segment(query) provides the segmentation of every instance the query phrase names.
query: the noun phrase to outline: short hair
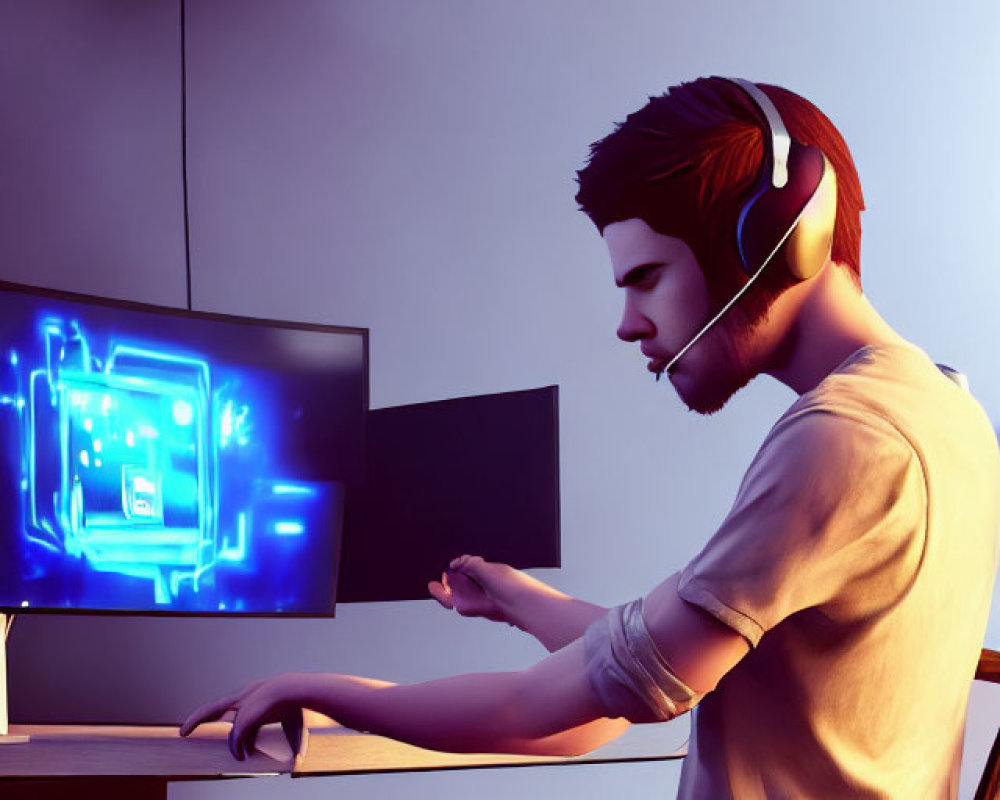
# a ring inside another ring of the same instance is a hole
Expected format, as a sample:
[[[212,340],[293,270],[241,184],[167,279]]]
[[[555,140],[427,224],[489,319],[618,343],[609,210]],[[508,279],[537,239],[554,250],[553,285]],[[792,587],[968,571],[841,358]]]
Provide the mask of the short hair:
[[[709,77],[673,86],[619,123],[611,134],[592,144],[587,165],[577,173],[579,189],[575,199],[602,234],[607,224],[632,218],[641,218],[655,231],[684,240],[693,251],[704,274],[711,299],[721,308],[747,280],[735,245],[738,213],[763,168],[767,123],[761,111],[742,89],[725,78]],[[865,206],[853,158],[840,132],[818,108],[795,93],[776,85],[757,84],[776,106],[791,137],[802,144],[818,146],[832,166],[837,179],[837,207],[831,259],[846,266],[860,289],[860,213]],[[787,271],[767,269],[741,303],[752,324],[764,316],[773,299],[794,282]]]

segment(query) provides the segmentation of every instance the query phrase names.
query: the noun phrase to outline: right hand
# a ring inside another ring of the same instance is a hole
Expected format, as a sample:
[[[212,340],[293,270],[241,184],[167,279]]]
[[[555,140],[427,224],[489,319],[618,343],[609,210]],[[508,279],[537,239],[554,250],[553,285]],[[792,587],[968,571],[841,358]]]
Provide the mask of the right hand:
[[[517,625],[515,609],[520,596],[527,592],[543,590],[549,588],[540,581],[504,563],[488,562],[478,556],[463,555],[453,560],[439,581],[428,582],[429,592],[443,607],[454,610],[462,616],[485,618]]]

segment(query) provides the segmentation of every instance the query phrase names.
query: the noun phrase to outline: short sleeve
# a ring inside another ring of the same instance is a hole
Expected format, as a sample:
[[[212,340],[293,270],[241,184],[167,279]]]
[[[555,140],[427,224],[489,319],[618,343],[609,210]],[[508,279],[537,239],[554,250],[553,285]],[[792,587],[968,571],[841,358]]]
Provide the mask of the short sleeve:
[[[926,528],[926,489],[919,459],[905,438],[886,422],[849,416],[813,407],[782,419],[768,436],[746,474],[732,508],[714,536],[682,572],[678,592],[683,599],[706,610],[756,646],[763,634],[799,610],[821,606],[839,618],[872,614],[896,601],[912,582],[920,564]]]

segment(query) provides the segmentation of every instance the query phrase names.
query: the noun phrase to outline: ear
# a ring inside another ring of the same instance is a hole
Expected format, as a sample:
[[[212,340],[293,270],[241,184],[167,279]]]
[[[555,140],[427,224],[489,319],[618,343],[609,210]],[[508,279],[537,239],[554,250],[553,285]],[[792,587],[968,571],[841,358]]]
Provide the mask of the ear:
[[[824,155],[824,173],[816,190],[803,209],[795,226],[784,246],[784,257],[789,271],[799,280],[807,280],[820,272],[831,256],[832,241],[836,215],[837,188],[835,172]]]

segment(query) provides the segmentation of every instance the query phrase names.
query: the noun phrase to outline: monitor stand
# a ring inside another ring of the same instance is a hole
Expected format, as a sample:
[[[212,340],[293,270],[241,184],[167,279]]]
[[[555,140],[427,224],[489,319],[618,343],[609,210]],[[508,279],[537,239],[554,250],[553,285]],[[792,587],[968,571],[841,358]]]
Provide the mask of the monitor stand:
[[[14,619],[14,615],[0,614],[0,634],[3,638],[0,642],[0,745],[23,743],[29,740],[28,736],[9,734],[8,720],[6,652],[7,638]]]

